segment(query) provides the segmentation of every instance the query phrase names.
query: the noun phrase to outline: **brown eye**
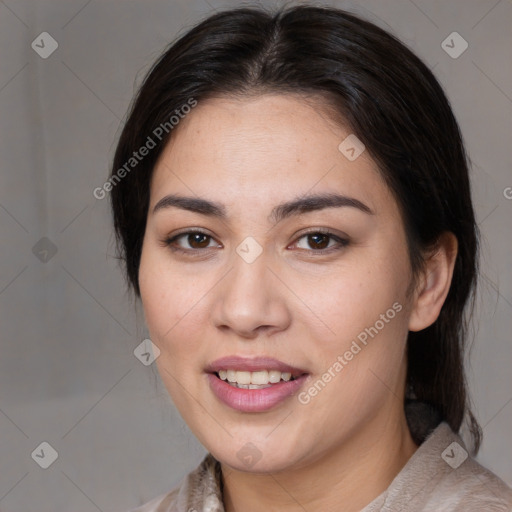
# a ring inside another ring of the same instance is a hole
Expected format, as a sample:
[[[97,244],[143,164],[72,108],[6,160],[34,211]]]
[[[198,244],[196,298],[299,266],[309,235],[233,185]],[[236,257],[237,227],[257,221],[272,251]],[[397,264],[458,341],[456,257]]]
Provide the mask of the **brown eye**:
[[[212,236],[202,232],[203,231],[187,231],[169,238],[164,241],[165,246],[169,247],[171,250],[191,253],[196,252],[201,252],[201,250],[219,247],[219,245],[211,244],[215,241]]]
[[[313,249],[324,249],[329,245],[329,241],[330,237],[328,235],[321,233],[315,233],[313,234],[307,235],[308,241],[309,246]]]
[[[348,240],[340,237],[331,232],[315,231],[311,231],[311,232],[303,234],[294,244],[297,248],[314,253],[321,253],[333,250],[340,250],[347,246],[349,242]]]
[[[192,233],[187,235],[187,241],[192,248],[204,248],[208,247],[209,243],[211,237],[202,233]]]

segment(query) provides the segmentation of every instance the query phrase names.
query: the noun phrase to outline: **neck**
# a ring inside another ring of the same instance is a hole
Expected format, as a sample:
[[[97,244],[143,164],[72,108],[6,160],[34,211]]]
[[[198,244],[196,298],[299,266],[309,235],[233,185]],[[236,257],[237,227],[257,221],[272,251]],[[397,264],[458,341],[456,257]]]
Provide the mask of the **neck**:
[[[354,512],[359,511],[384,492],[418,447],[412,440],[402,408],[395,416],[396,420],[377,418],[367,424],[348,440],[324,454],[307,466],[274,473],[257,474],[239,471],[222,464],[223,498],[226,512],[258,512],[262,510],[277,510],[287,512],[301,512],[311,510]],[[344,506],[340,510],[340,502]]]

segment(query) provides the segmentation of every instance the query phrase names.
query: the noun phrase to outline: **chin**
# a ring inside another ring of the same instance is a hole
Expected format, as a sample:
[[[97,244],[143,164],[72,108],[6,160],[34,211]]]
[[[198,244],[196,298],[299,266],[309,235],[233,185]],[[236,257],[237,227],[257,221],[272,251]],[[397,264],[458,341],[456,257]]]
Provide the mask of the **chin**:
[[[235,470],[240,471],[254,473],[276,473],[282,471],[287,470],[296,465],[312,452],[302,445],[300,453],[292,446],[298,443],[292,443],[288,446],[285,444],[290,442],[290,438],[275,437],[273,440],[265,439],[266,434],[261,434],[251,438],[255,440],[250,442],[251,436],[244,436],[241,438],[233,437],[230,443],[226,444],[221,444],[217,441],[206,447],[211,454],[220,462]]]

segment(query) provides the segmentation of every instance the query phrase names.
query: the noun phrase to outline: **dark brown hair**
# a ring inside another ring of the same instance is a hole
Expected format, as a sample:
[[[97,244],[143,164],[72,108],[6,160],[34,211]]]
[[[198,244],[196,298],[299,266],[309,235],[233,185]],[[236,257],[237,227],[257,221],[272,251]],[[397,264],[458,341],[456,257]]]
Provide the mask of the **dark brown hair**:
[[[111,200],[120,256],[124,261],[128,282],[139,297],[138,273],[149,202],[149,185],[155,163],[173,132],[169,122],[191,100],[199,102],[211,97],[255,95],[267,92],[313,94],[325,99],[335,115],[357,135],[379,167],[402,212],[414,277],[422,270],[425,251],[433,247],[441,234],[446,231],[454,233],[458,241],[458,250],[451,287],[438,319],[433,325],[419,332],[409,332],[407,385],[418,400],[428,403],[457,432],[467,413],[476,453],[482,434],[468,406],[463,358],[467,332],[466,305],[472,306],[477,270],[478,235],[471,199],[467,157],[459,128],[442,88],[425,64],[392,35],[369,22],[339,9],[303,5],[282,9],[273,14],[258,8],[242,8],[214,14],[187,32],[168,48],[148,73],[136,97],[119,140],[112,167],[112,180],[140,147],[163,125],[168,128],[145,157],[112,185]]]

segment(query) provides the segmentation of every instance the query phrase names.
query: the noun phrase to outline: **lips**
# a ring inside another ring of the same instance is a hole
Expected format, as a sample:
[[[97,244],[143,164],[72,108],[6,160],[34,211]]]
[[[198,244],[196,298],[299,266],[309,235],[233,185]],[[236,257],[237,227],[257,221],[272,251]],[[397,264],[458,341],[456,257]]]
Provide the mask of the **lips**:
[[[238,356],[229,356],[215,361],[205,368],[210,388],[216,397],[224,404],[236,410],[243,412],[263,412],[271,409],[298,392],[299,388],[303,386],[308,376],[305,370],[292,366],[275,359],[266,357],[248,358],[242,358]],[[248,375],[252,376],[267,373],[271,375],[280,375],[280,380],[276,382],[269,382],[263,385],[238,383],[237,381],[247,379]],[[229,379],[225,377],[229,374]]]
[[[308,372],[305,371],[305,370],[292,366],[273,358],[264,357],[244,358],[237,356],[229,356],[216,360],[205,368],[206,373],[217,373],[221,370],[229,370],[255,372],[267,370],[279,371],[282,373],[290,373],[292,377],[296,378]]]

